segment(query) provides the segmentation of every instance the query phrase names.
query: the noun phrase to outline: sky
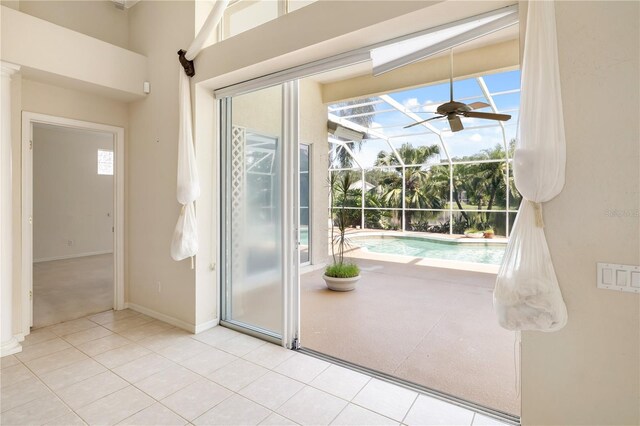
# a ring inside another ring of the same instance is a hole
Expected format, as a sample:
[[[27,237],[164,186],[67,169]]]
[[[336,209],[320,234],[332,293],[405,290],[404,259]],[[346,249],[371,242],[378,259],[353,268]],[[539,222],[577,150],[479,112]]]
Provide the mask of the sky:
[[[432,125],[443,132],[443,137],[447,150],[452,157],[460,157],[474,154],[503,142],[502,130],[498,122],[494,121],[461,117],[465,129],[459,132],[451,133],[446,119],[430,121]],[[423,126],[415,126],[409,129],[402,128],[415,121],[395,109],[385,102],[375,104],[376,113],[373,117],[372,128],[390,138],[391,143],[398,149],[403,143],[410,143],[414,146],[439,144],[439,138]],[[507,142],[516,136],[516,131],[520,98],[520,70],[490,74],[482,76],[499,112],[505,112],[512,115],[512,119],[504,123]],[[435,115],[427,112],[434,112],[438,105],[449,101],[449,82],[389,94],[392,98],[425,119]],[[466,103],[470,103],[478,101],[488,103],[477,80],[473,78],[454,82],[454,99]],[[363,167],[369,167],[373,165],[380,150],[389,151],[388,145],[382,140],[364,140],[360,151],[356,151],[356,156]],[[514,93],[493,95],[500,92],[518,90]],[[490,107],[478,111],[492,112]],[[473,129],[474,126],[487,126],[491,127]]]

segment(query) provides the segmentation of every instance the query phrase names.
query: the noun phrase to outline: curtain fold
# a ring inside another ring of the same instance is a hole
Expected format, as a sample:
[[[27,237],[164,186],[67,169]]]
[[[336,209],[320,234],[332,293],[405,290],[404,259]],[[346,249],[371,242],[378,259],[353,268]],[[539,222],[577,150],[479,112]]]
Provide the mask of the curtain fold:
[[[176,225],[171,243],[171,255],[174,260],[178,261],[195,256],[198,251],[198,244],[197,227],[194,202],[200,196],[200,189],[195,152],[193,142],[190,80],[180,65],[179,74],[179,123],[178,146],[177,191],[177,200],[182,206],[181,212]],[[218,0],[214,5],[203,26],[185,54],[186,59],[193,60],[201,51],[207,38],[216,28],[222,18],[224,11],[230,0]]]
[[[567,310],[561,294],[546,240],[542,215],[542,203],[549,201],[559,194],[564,186],[566,156],[564,126],[558,59],[555,14],[555,3],[551,1],[529,1],[522,72],[520,113],[518,134],[513,164],[515,184],[523,198],[498,275],[494,292],[494,306],[500,325],[506,329],[518,331],[526,330],[553,331],[561,329],[567,323]]]

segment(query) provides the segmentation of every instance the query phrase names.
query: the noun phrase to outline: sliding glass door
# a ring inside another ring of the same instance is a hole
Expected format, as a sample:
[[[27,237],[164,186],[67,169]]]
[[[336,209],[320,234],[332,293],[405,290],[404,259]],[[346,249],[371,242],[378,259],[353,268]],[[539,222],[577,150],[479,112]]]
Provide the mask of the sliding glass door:
[[[292,167],[290,150],[298,142],[289,136],[284,111],[287,106],[285,85],[280,85],[229,97],[223,99],[223,200],[222,253],[223,269],[222,320],[228,325],[250,331],[275,340],[281,340],[285,332],[285,304],[287,300],[285,286],[293,278],[288,266],[296,243],[291,239],[296,229],[290,229],[293,222],[291,192],[297,181],[294,174],[284,172]]]

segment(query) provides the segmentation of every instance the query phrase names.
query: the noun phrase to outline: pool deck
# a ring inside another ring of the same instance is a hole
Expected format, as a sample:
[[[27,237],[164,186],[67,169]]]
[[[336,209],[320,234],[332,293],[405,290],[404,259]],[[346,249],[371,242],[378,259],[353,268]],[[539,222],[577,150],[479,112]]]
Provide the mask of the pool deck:
[[[322,278],[323,269],[309,270],[301,276],[302,333],[301,340],[303,346],[475,402],[510,413],[520,415],[520,401],[515,392],[514,334],[498,326],[492,307],[492,291],[498,266],[379,254],[354,249],[347,255],[362,267],[361,279],[355,291],[344,293],[328,291]]]

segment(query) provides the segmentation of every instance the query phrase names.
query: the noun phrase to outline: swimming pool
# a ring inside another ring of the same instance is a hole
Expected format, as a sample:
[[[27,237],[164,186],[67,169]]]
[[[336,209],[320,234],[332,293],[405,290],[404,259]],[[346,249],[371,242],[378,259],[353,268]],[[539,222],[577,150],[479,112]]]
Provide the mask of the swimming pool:
[[[307,246],[309,243],[309,231],[308,227],[301,227],[300,230],[300,244],[304,246]]]
[[[424,238],[403,236],[363,236],[350,238],[351,243],[374,253],[400,255],[467,262],[500,265],[504,255],[506,244],[494,244],[481,242],[475,243],[458,243]]]

